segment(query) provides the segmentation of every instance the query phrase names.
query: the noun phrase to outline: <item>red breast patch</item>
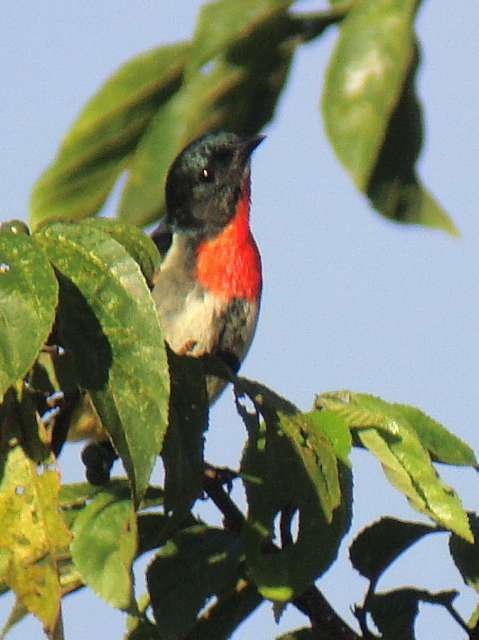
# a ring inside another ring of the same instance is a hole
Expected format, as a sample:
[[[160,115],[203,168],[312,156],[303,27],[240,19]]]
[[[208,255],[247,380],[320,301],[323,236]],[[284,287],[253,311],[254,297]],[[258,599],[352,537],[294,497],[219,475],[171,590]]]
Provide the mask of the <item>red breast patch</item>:
[[[250,191],[250,181],[248,176],[243,186],[242,194],[237,204],[234,216],[231,221],[220,234],[200,245],[197,251],[197,267],[196,278],[201,285],[215,294],[223,297],[227,300],[237,297],[252,301],[259,296],[261,289],[261,264],[259,252],[249,227]]]

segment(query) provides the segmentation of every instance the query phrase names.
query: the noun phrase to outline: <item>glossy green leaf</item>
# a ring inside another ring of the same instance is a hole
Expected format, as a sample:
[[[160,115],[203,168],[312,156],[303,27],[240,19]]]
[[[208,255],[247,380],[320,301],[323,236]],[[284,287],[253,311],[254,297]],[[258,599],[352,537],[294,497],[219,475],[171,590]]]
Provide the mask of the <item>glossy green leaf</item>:
[[[410,69],[400,98],[394,111],[391,116],[383,144],[368,183],[367,194],[374,207],[384,216],[398,222],[421,224],[446,231],[454,236],[458,235],[457,230],[449,217],[423,186],[418,178],[415,165],[421,149],[423,140],[423,127],[421,107],[416,94],[415,78],[418,67],[418,54]]]
[[[352,440],[351,433],[347,425],[343,419],[335,413],[327,411],[313,411],[306,414],[314,428],[318,428],[325,437],[329,440],[334,450],[336,455],[341,461],[350,466],[349,456],[352,446]]]
[[[104,218],[95,218],[97,219],[86,220],[81,223],[84,227],[98,229],[110,235],[125,248],[139,266],[148,284],[151,285],[154,272],[160,267],[161,261],[161,256],[155,244],[151,238],[135,226],[119,222],[116,220]]]
[[[466,584],[479,592],[479,516],[475,513],[469,513],[469,520],[474,537],[474,541],[472,544],[463,540],[457,536],[453,535],[450,537],[449,546],[452,557]]]
[[[415,411],[411,412],[408,407],[392,404],[370,395],[347,392],[321,394],[317,400],[317,406],[325,408],[338,413],[350,427],[356,430],[359,441],[375,455],[381,463],[390,482],[407,497],[414,508],[430,516],[434,521],[467,540],[472,541],[472,536],[466,514],[456,493],[441,480],[432,464],[429,453],[419,438],[421,426],[416,433],[413,423],[418,415]],[[431,433],[424,429],[427,434],[426,445],[431,443]],[[442,429],[437,432],[442,434]]]
[[[371,581],[376,581],[385,570],[406,550],[425,535],[439,531],[437,528],[420,523],[408,522],[389,517],[385,517],[362,530],[355,539],[350,548],[350,558],[354,568]]]
[[[208,402],[203,365],[198,358],[180,357],[169,350],[168,354],[171,374],[171,387],[169,413],[169,425],[162,452],[162,457],[165,469],[165,510],[172,513],[181,520],[189,511],[193,503],[201,494],[203,487],[204,461],[203,453],[204,443],[204,433],[208,426]]]
[[[31,199],[31,221],[35,226],[46,220],[75,220],[93,215],[100,209],[113,185],[152,118],[158,109],[179,86],[183,67],[188,57],[189,43],[179,43],[172,45],[160,47],[135,57],[120,68],[88,103],[66,136],[56,158],[34,186]]]
[[[157,554],[147,570],[147,582],[153,610],[160,635],[163,640],[174,640],[186,636],[195,623],[197,614],[211,596],[223,593],[226,589],[234,587],[238,578],[238,567],[241,559],[242,551],[236,535],[224,530],[199,525],[182,531],[175,535]]]
[[[456,436],[448,431],[439,423],[417,408],[407,405],[395,404],[392,406],[397,409],[402,418],[406,419],[408,423],[415,431],[422,444],[430,453],[434,461],[452,465],[476,466],[478,463],[474,452],[469,446]]]
[[[303,414],[263,386],[241,379],[241,386],[256,403],[265,421],[255,426],[256,417],[240,407],[240,411],[249,428],[249,439],[243,455],[241,470],[248,502],[248,518],[242,530],[249,568],[261,594],[271,600],[286,601],[298,595],[330,566],[334,560],[342,537],[349,527],[351,511],[351,477],[348,468],[337,460],[334,450],[321,428],[321,414]],[[273,534],[274,522],[278,517],[282,522],[282,540],[274,540],[280,549],[267,549]],[[288,520],[294,513],[298,514],[298,532],[296,537],[290,530]]]
[[[86,234],[83,225],[56,223],[38,232],[37,237],[59,273],[61,306],[58,324],[58,333],[62,344],[71,357],[78,384],[89,392],[96,410],[126,468],[137,504],[145,491],[152,468],[160,451],[168,419],[169,377],[166,353],[154,303],[138,266],[123,247],[108,234],[92,228]]]
[[[39,466],[26,455],[20,444],[22,433],[9,421],[2,424],[2,440],[0,454],[0,462],[3,473],[0,485],[0,548],[2,559],[2,569],[6,572],[3,577],[8,587],[14,591],[19,603],[38,618],[49,633],[57,628],[61,594],[58,560],[68,547],[71,537],[60,514],[58,497],[60,484],[58,471],[52,468],[53,459],[46,464]]]
[[[454,599],[458,594],[454,591],[448,591],[436,593],[409,588],[405,588],[383,593],[373,594],[369,600],[369,606],[368,610],[371,614],[377,627],[385,639],[404,640],[416,640],[414,626],[419,604],[421,602],[446,606],[451,604]]]
[[[130,167],[128,179],[122,195],[119,214],[121,219],[137,224],[147,224],[164,214],[164,187],[168,168],[178,153],[192,140],[209,130],[219,128],[244,134],[256,132],[271,119],[280,93],[285,83],[296,43],[285,38],[290,24],[279,16],[274,16],[240,41],[231,46],[206,69],[188,77],[181,88],[159,111],[136,151]]]
[[[322,105],[327,133],[340,160],[350,173],[359,189],[365,192],[385,137],[390,118],[399,99],[413,55],[412,23],[416,6],[416,0],[363,0],[355,5],[342,23],[339,38],[330,63],[326,78]]]
[[[244,0],[240,3],[232,3],[228,0],[219,0],[208,3],[201,8],[193,40],[191,57],[187,72],[200,69],[203,65],[229,47],[256,31],[262,23],[266,22],[284,11],[292,4],[292,0]]]
[[[82,511],[76,519],[73,529],[74,538],[71,547],[73,561],[83,581],[111,606],[126,610],[132,607],[133,597],[132,564],[137,550],[137,533],[135,513],[130,499],[121,497],[108,488],[99,493]]]
[[[53,270],[44,253],[35,240],[26,235],[3,231],[0,235],[0,401],[8,388],[24,376],[33,365],[40,350],[49,336],[54,320],[58,297],[58,285]]]

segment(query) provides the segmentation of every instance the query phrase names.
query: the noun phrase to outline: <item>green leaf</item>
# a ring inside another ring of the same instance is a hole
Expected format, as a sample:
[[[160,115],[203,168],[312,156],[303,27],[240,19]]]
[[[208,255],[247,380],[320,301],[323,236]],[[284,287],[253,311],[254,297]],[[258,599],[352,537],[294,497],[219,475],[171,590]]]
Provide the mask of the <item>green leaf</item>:
[[[168,350],[171,375],[171,386],[169,416],[169,425],[162,452],[162,457],[165,469],[165,512],[172,512],[176,518],[183,519],[203,489],[204,459],[203,455],[204,441],[204,433],[208,426],[208,403],[203,364],[198,358],[180,357]]]
[[[360,190],[365,191],[383,143],[391,116],[398,102],[413,55],[412,23],[416,7],[416,0],[362,0],[353,7],[342,23],[338,40],[327,73],[322,104],[327,133],[340,160],[349,172]]]
[[[418,613],[418,606],[420,602],[425,602],[445,606],[450,605],[458,594],[454,591],[448,591],[436,593],[409,588],[406,588],[379,594],[373,594],[369,600],[369,605],[368,609],[372,616],[377,627],[385,640],[416,640],[414,629],[415,619]]]
[[[272,600],[285,601],[299,595],[334,562],[342,536],[349,528],[351,512],[351,476],[348,468],[337,460],[334,450],[324,432],[332,425],[331,416],[325,414],[324,423],[320,412],[304,414],[263,386],[240,378],[241,391],[247,391],[266,421],[255,426],[256,417],[239,406],[240,412],[249,429],[249,439],[243,455],[241,470],[248,502],[248,518],[242,530],[246,549],[248,566],[261,594]],[[280,549],[270,548],[275,518],[282,519],[282,540],[276,542]],[[298,533],[295,540],[287,519],[297,512],[299,517]]]
[[[132,608],[134,603],[132,573],[132,563],[135,557],[137,546],[137,530],[135,513],[130,499],[118,496],[116,492],[108,488],[97,494],[76,518],[73,529],[74,538],[71,547],[73,561],[83,581],[111,606],[126,610]]]
[[[49,335],[54,321],[58,297],[58,285],[53,271],[43,251],[33,239],[26,235],[3,231],[0,235],[0,401],[7,389],[28,372]]]
[[[128,179],[122,195],[119,214],[121,219],[137,224],[147,224],[164,214],[164,187],[168,168],[179,152],[192,140],[209,130],[220,128],[244,134],[256,132],[271,119],[280,93],[286,80],[296,42],[287,38],[290,26],[288,21],[281,15],[273,15],[270,19],[257,26],[253,32],[232,45],[212,62],[211,67],[188,76],[180,90],[160,109],[138,147],[130,167]]]
[[[430,428],[431,424],[426,421],[420,425],[417,432],[410,420],[415,421],[419,414],[400,405],[391,404],[373,396],[348,392],[324,393],[317,398],[317,406],[336,412],[346,421],[350,428],[354,429],[361,444],[372,452],[381,463],[386,475],[391,483],[408,498],[412,506],[419,511],[426,514],[439,524],[467,540],[472,542],[472,536],[466,514],[456,493],[441,480],[433,466],[428,452],[419,439],[418,434],[426,433],[426,446],[432,442]],[[442,429],[435,432],[443,436]]]
[[[147,582],[154,614],[161,638],[165,640],[174,640],[185,636],[194,625],[198,613],[210,597],[222,593],[236,584],[238,577],[238,568],[242,552],[236,536],[227,531],[200,525],[179,532],[160,550],[147,570]]]
[[[189,53],[189,43],[179,43],[172,45],[160,47],[135,57],[119,69],[87,104],[66,136],[54,161],[37,182],[33,190],[31,200],[31,220],[34,227],[44,221],[61,219],[74,220],[93,215],[100,209],[113,185],[157,110],[178,88],[183,68]]]
[[[161,447],[168,420],[169,377],[167,359],[155,306],[138,266],[123,247],[105,232],[91,228],[86,234],[83,225],[58,223],[41,230],[37,236],[60,275],[60,291],[61,303],[58,324],[58,331],[62,345],[72,357],[76,378],[80,386],[88,390],[96,410],[126,468],[137,504],[146,488],[151,471]]]
[[[417,55],[411,67],[400,98],[390,120],[383,144],[368,183],[367,194],[374,207],[384,216],[398,222],[421,224],[446,231],[454,236],[458,236],[458,231],[446,213],[422,185],[417,175],[415,165],[422,146],[423,136],[423,124],[420,104],[416,94],[415,78],[419,62],[418,46],[416,46]]]
[[[355,539],[350,548],[350,558],[355,569],[368,579],[375,582],[386,569],[406,550],[425,535],[441,530],[421,523],[408,522],[389,517],[385,517],[362,530]]]
[[[148,284],[151,285],[154,272],[159,269],[161,262],[161,256],[155,244],[150,237],[135,226],[119,222],[115,220],[104,218],[95,218],[97,219],[86,220],[81,223],[84,227],[98,229],[110,235],[120,244],[124,247],[139,266]]]
[[[60,494],[60,502],[62,509],[76,509],[83,506],[99,494],[103,493],[104,487],[94,485],[87,482],[83,483],[74,483],[61,485]],[[118,478],[112,478],[109,483],[109,489],[114,491],[116,495],[127,499],[130,495],[130,487],[126,480]]]
[[[8,419],[2,425],[2,439],[0,453],[0,462],[3,472],[0,487],[0,548],[5,582],[15,592],[18,602],[40,620],[48,633],[57,627],[61,593],[58,560],[68,546],[71,537],[59,512],[59,473],[51,468],[54,459],[49,460],[43,465],[38,465],[27,456],[20,445],[22,434]]]
[[[479,516],[475,513],[469,513],[469,521],[475,541],[472,544],[467,542],[455,535],[451,535],[449,545],[451,555],[466,584],[479,592]]]
[[[218,0],[214,2],[210,2],[201,8],[198,19],[192,45],[192,52],[187,72],[197,71],[206,63],[225,49],[238,42],[257,30],[259,26],[283,12],[292,4],[292,0],[244,0],[240,3],[232,3],[228,0]]]
[[[322,412],[314,411],[306,414],[315,426],[315,428],[319,429],[329,441],[333,448],[337,457],[344,463],[350,467],[349,455],[352,447],[352,440],[351,433],[347,425],[343,419],[335,413],[323,410]]]
[[[430,453],[434,461],[452,465],[476,466],[478,463],[474,452],[469,446],[456,436],[448,431],[439,423],[418,409],[409,405],[395,404],[391,406],[396,408],[402,417],[406,419],[408,423],[415,431],[422,444]]]

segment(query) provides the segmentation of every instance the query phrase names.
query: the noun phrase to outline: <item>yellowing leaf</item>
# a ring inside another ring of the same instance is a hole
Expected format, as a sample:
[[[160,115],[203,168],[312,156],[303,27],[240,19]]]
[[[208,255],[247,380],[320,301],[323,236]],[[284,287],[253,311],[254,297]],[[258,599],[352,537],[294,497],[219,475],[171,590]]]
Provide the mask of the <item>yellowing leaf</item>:
[[[57,562],[58,555],[69,545],[70,535],[59,512],[59,473],[48,465],[39,467],[26,456],[16,437],[12,435],[2,449],[1,462],[4,468],[0,489],[0,548],[2,555],[9,553],[8,569],[5,578],[8,585],[15,593],[22,605],[41,620],[46,630],[52,630],[55,626],[59,610],[61,594]]]

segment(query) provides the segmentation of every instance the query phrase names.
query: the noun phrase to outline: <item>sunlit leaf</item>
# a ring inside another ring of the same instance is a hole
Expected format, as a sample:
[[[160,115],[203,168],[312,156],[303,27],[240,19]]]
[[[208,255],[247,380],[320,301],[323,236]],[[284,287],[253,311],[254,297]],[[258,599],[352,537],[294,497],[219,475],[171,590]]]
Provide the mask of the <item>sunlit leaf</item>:
[[[152,468],[160,451],[167,424],[168,414],[169,379],[167,359],[155,306],[139,268],[124,248],[109,235],[97,229],[90,228],[88,234],[82,225],[58,223],[41,230],[37,236],[59,273],[61,306],[58,324],[58,333],[63,346],[71,357],[78,385],[89,391],[92,401],[126,468],[137,503],[145,491]]]
[[[8,387],[25,375],[33,365],[36,357],[49,335],[53,324],[58,297],[58,285],[52,268],[42,250],[34,240],[27,235],[3,231],[0,235],[0,401]]]
[[[120,173],[126,167],[128,159],[152,118],[158,109],[179,86],[183,66],[188,56],[189,43],[179,43],[154,49],[130,60],[111,77],[88,103],[66,136],[55,160],[40,178],[33,190],[31,200],[31,223],[36,226],[42,221],[63,219],[75,220],[93,215],[99,210]]]
[[[124,247],[139,266],[147,282],[151,284],[154,272],[160,267],[161,257],[159,252],[155,244],[151,238],[135,226],[123,223],[116,220],[105,218],[95,218],[97,219],[86,220],[80,223],[87,228],[95,228],[107,233],[111,236]]]
[[[137,548],[137,537],[136,518],[132,503],[129,498],[118,497],[115,491],[105,488],[101,493],[97,494],[76,518],[73,530],[74,538],[71,548],[74,563],[84,582],[113,607],[127,609],[131,607],[133,601],[132,564]]]
[[[403,406],[389,403],[371,395],[346,392],[320,394],[316,405],[338,413],[355,432],[359,441],[375,455],[382,465],[386,475],[392,484],[407,497],[414,508],[430,516],[434,521],[467,540],[473,541],[467,517],[460,500],[454,490],[442,481],[432,463],[427,447],[432,445],[436,453],[439,449],[433,435],[446,442],[445,431],[443,427],[435,429],[433,422],[429,422],[424,414]],[[425,436],[425,444],[420,440],[422,432]],[[417,431],[413,425],[419,424]]]
[[[417,175],[415,165],[422,146],[423,134],[422,114],[415,88],[415,77],[419,60],[419,56],[412,25],[417,5],[416,0],[364,0],[351,7],[341,26],[339,39],[331,60],[326,78],[322,106],[327,132],[338,158],[351,175],[357,187],[367,194],[373,206],[383,215],[396,221],[421,224],[444,230],[457,236],[456,228],[446,213],[422,185]]]

